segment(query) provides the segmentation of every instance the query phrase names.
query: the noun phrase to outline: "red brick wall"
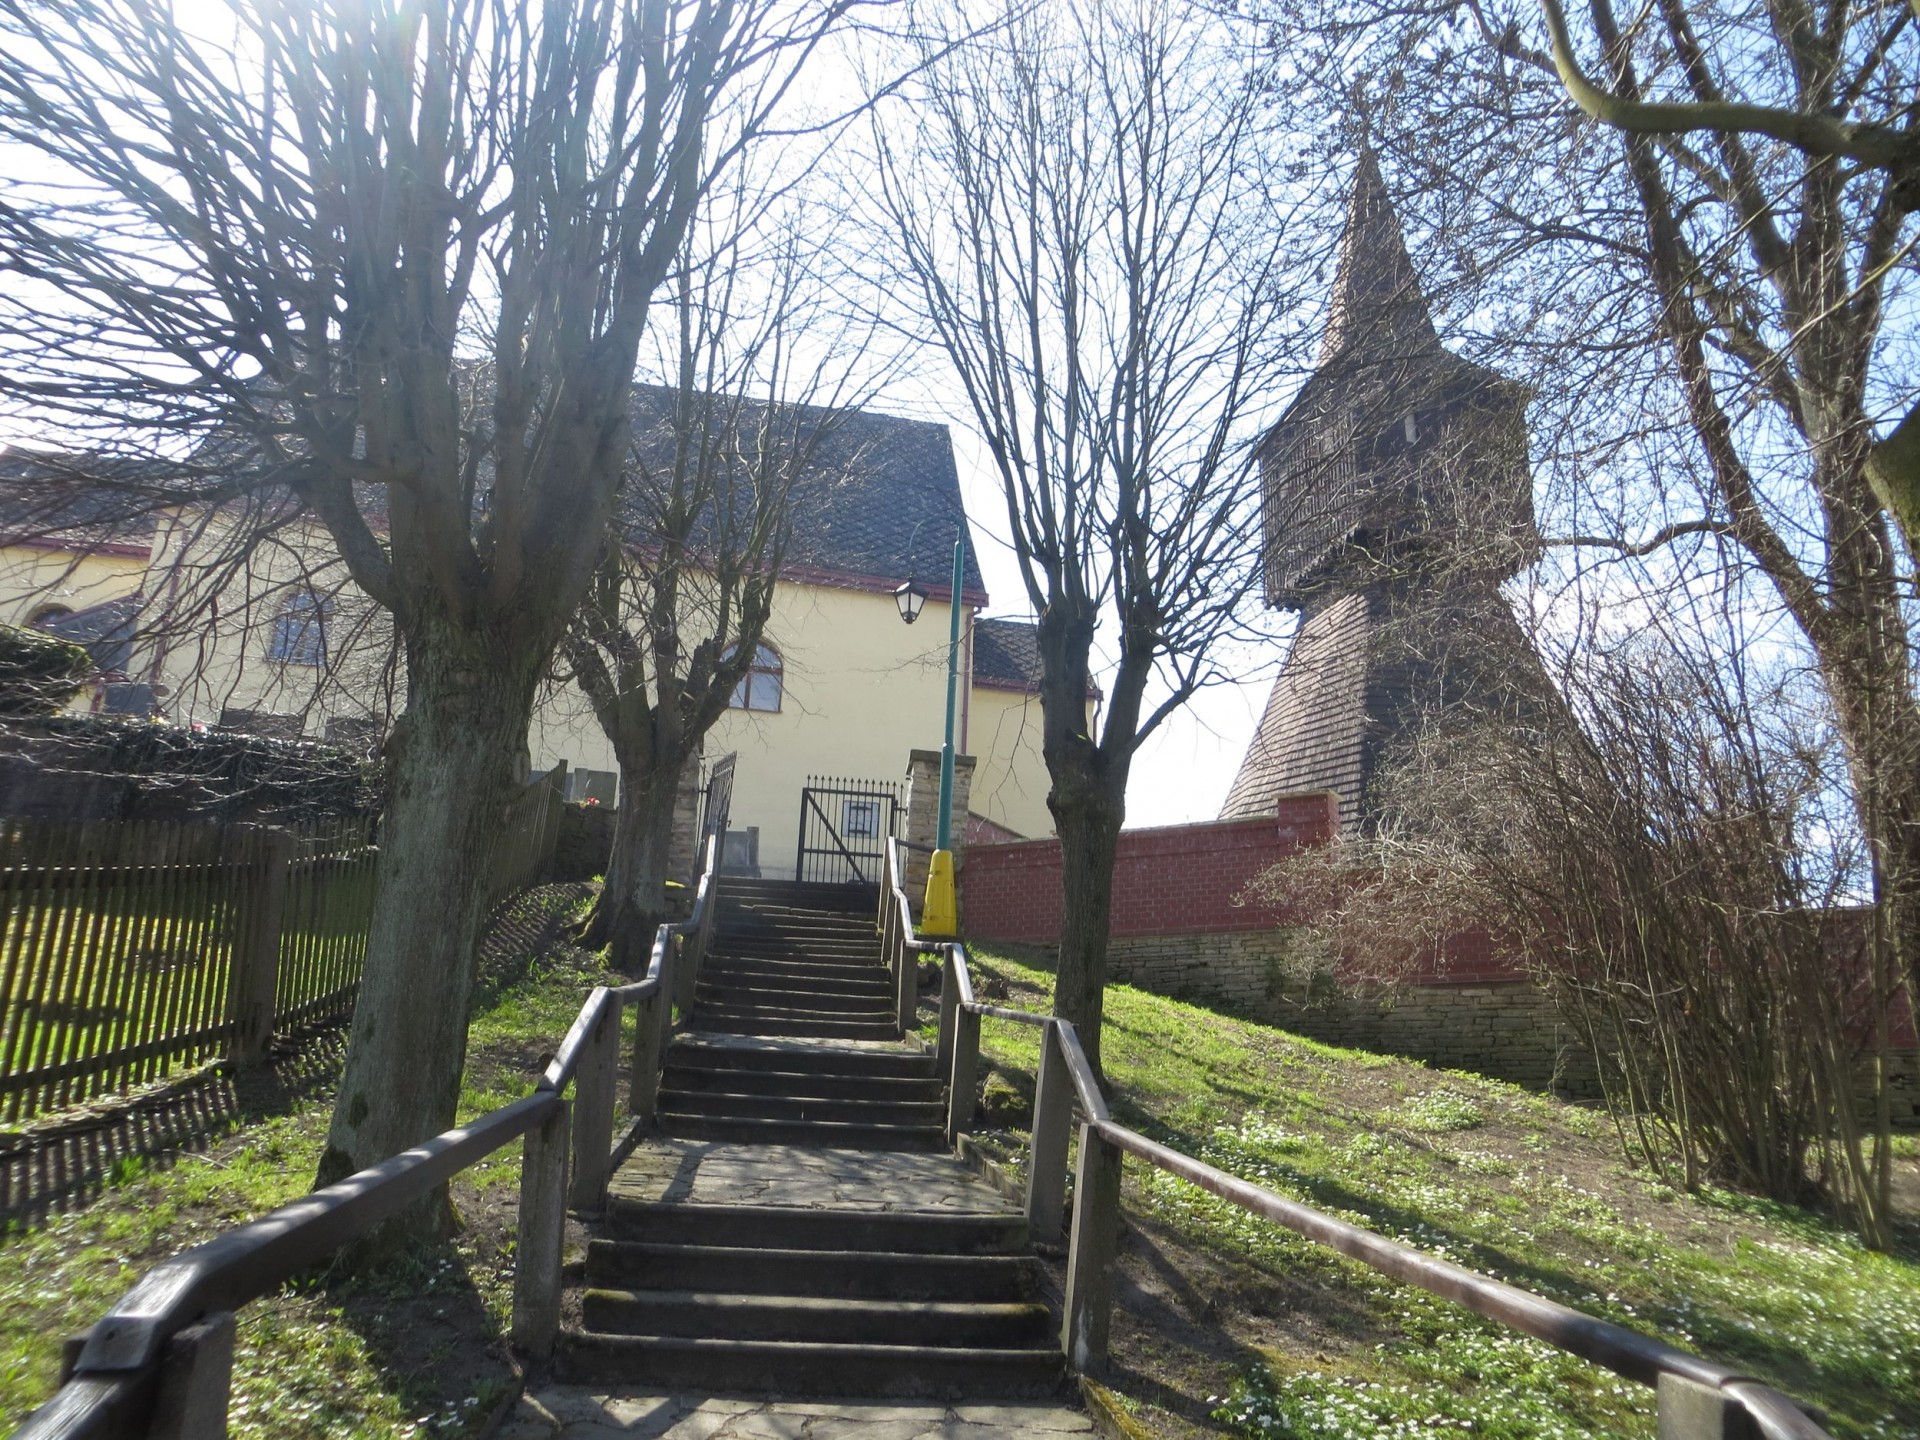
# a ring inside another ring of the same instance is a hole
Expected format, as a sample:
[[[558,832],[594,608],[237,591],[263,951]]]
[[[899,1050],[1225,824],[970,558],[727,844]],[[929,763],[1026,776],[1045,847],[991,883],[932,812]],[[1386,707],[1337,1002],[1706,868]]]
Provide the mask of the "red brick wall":
[[[1274,926],[1280,918],[1264,904],[1238,902],[1249,882],[1286,856],[1333,837],[1338,827],[1337,799],[1329,793],[1282,797],[1276,814],[1249,819],[1126,831],[1120,837],[1115,869],[1111,932],[1115,938],[1255,930]],[[1058,939],[1062,908],[1059,841],[1053,839],[973,846],[966,851],[959,878],[963,925],[969,938],[1047,943]]]

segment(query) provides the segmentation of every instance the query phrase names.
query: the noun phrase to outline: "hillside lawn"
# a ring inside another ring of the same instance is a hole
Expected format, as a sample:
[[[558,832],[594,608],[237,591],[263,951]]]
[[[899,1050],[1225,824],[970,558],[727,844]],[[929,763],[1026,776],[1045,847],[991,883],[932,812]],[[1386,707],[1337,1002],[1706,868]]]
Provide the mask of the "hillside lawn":
[[[451,1189],[465,1228],[451,1243],[422,1252],[383,1273],[350,1278],[311,1274],[240,1311],[230,1433],[239,1440],[476,1435],[513,1388],[516,1373],[504,1338],[509,1321],[521,1147],[516,1143],[458,1177]],[[102,1195],[90,1204],[13,1228],[0,1239],[0,1434],[7,1433],[54,1390],[63,1338],[88,1328],[149,1266],[308,1191],[330,1116],[330,1085],[320,1093],[161,1168],[123,1163]],[[515,902],[482,949],[480,995],[469,1034],[467,1071],[459,1108],[461,1122],[525,1095],[594,984],[620,981],[560,937],[591,893],[581,885],[531,891]]]
[[[1323,1045],[1118,986],[1109,992],[1106,1055],[1121,1120],[1236,1173],[1474,1267],[1748,1369],[1825,1408],[1838,1437],[1920,1435],[1920,1230],[1908,1216],[1897,1255],[1869,1255],[1820,1217],[1724,1193],[1678,1196],[1626,1167],[1603,1116],[1504,1085]],[[1468,1433],[1495,1437],[1652,1436],[1650,1393],[1409,1289],[1129,1160],[1112,1390],[1145,1434],[1327,1437]],[[455,1436],[476,1434],[516,1378],[505,1344],[519,1153],[516,1145],[461,1178],[453,1190],[467,1228],[452,1243],[372,1278],[309,1277],[242,1311],[233,1419],[235,1437]],[[323,1141],[328,1105],[309,1099],[160,1169],[126,1165],[96,1201],[0,1237],[0,1430],[52,1392],[62,1338],[85,1328],[153,1262],[304,1192]],[[524,1093],[602,970],[558,937],[588,891],[555,886],[523,898],[489,942],[460,1112],[463,1120]],[[988,1021],[982,1143],[1018,1169],[1036,1051],[1031,1029]],[[1051,975],[1013,956],[974,953],[982,995],[1025,1009],[1047,1009]],[[1902,1185],[1920,1194],[1912,1144],[1902,1156]]]
[[[1108,990],[1103,1051],[1118,1120],[1230,1172],[1424,1250],[1743,1369],[1824,1410],[1836,1437],[1920,1437],[1920,1230],[1912,1203],[1920,1184],[1912,1136],[1900,1141],[1900,1182],[1907,1204],[1896,1254],[1870,1254],[1823,1216],[1718,1190],[1681,1195],[1626,1165],[1605,1114],[1475,1076],[1325,1045],[1117,985]],[[1111,1388],[1149,1435],[1235,1434],[1336,1439],[1451,1433],[1498,1437],[1653,1436],[1652,1392],[1376,1273],[1129,1157]],[[1039,1034],[1029,1026],[985,1020],[982,1146],[1021,1174]],[[982,999],[1044,1014],[1051,1006],[1052,974],[1022,957],[971,950]]]

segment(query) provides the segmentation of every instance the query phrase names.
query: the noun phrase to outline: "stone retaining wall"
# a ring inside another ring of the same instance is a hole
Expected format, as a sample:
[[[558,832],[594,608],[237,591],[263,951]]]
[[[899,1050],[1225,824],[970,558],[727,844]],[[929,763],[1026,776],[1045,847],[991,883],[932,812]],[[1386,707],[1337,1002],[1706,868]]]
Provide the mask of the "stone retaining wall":
[[[1439,1068],[1467,1070],[1580,1099],[1597,1095],[1592,1064],[1540,989],[1524,981],[1404,985],[1388,996],[1370,997],[1336,985],[1330,973],[1306,964],[1290,931],[1264,931],[1113,939],[1109,951],[1112,980],[1163,995],[1204,1003],[1329,1044],[1407,1056]]]

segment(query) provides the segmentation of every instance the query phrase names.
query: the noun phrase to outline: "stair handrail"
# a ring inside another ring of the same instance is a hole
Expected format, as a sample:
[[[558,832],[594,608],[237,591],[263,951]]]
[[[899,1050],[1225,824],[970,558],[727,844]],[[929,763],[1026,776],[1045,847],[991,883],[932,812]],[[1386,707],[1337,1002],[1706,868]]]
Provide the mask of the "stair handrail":
[[[637,1124],[651,1120],[672,995],[683,976],[690,989],[711,936],[717,897],[718,838],[709,836],[691,915],[659,926],[645,976],[630,985],[593,987],[530,1094],[160,1262],[143,1274],[71,1350],[58,1390],[13,1432],[13,1440],[183,1440],[226,1410],[233,1356],[233,1312],[342,1249],[426,1194],[519,1138],[524,1139],[511,1328],[512,1343],[531,1358],[545,1360],[558,1333],[566,1210],[602,1207],[610,1168],[621,1009],[627,1004],[650,1006],[636,1025],[634,1064],[647,1060],[646,1110],[631,1102]],[[635,1075],[632,1097],[642,1095],[641,1076]],[[571,1105],[562,1092],[574,1085]]]
[[[896,1026],[903,1038],[915,1028],[918,999],[918,955],[938,953],[939,944],[917,939],[910,901],[904,885],[904,869],[901,854],[904,844],[898,837],[889,836],[886,842],[877,921],[883,963],[888,967],[895,981]]]
[[[1719,1440],[1747,1420],[1768,1440],[1832,1440],[1805,1406],[1749,1375],[1418,1250],[1298,1202],[1169,1147],[1114,1120],[1074,1025],[1061,1018],[980,1003],[975,994],[964,941],[918,941],[908,913],[903,940],[944,956],[937,1066],[948,1084],[948,1139],[956,1146],[975,1112],[980,1020],[989,1017],[1035,1026],[1043,1031],[1027,1171],[1026,1212],[1035,1240],[1057,1240],[1062,1231],[1069,1131],[1078,1108],[1079,1134],[1060,1346],[1073,1370],[1098,1375],[1106,1369],[1113,1265],[1117,1248],[1122,1154],[1129,1154],[1246,1210],[1386,1274],[1657,1390],[1660,1440]]]

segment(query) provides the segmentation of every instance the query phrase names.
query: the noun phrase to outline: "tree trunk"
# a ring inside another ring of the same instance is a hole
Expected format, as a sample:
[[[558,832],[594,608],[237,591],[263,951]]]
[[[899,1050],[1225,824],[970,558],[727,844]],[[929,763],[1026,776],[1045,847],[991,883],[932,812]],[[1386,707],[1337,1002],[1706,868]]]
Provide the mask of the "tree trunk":
[[[409,702],[389,749],[389,792],[381,823],[379,880],[349,1047],[317,1183],[328,1184],[409,1148],[453,1125],[460,1088],[484,881],[525,742],[539,660],[524,636],[439,620],[412,628],[407,638]],[[376,1249],[444,1235],[453,1220],[444,1189],[383,1228]]]
[[[611,963],[625,974],[644,975],[658,925],[668,917],[666,890],[680,774],[678,767],[669,775],[654,767],[634,765],[621,760],[621,786],[612,850],[603,888],[585,928],[586,944],[611,946]]]
[[[1061,844],[1063,905],[1054,1013],[1074,1024],[1096,1076],[1101,1076],[1101,1039],[1114,869],[1118,837],[1124,818],[1124,800],[1092,775],[1055,779],[1048,798]]]

